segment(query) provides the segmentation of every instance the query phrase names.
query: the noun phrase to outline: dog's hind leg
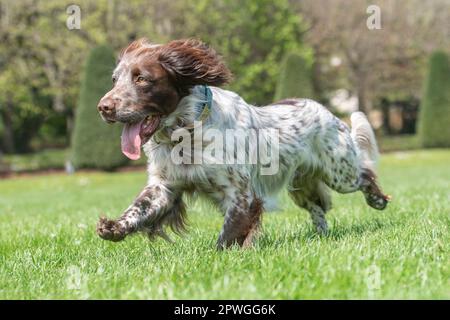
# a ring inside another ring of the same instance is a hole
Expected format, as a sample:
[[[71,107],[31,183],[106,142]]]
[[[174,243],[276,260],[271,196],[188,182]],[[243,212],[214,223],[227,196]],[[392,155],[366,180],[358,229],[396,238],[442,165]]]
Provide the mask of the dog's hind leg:
[[[383,194],[376,180],[375,167],[378,157],[378,149],[374,133],[365,115],[360,112],[356,112],[351,115],[352,130],[351,133],[352,139],[360,152],[359,156],[361,165],[360,175],[358,181],[358,186],[364,195],[368,205],[376,209],[381,210],[385,209],[390,199],[388,195]]]
[[[366,168],[361,168],[359,163],[356,161],[352,161],[351,156],[346,158],[339,158],[328,166],[323,171],[323,179],[330,188],[338,192],[343,194],[355,192],[359,190],[364,194],[367,204],[376,209],[383,210],[389,201],[390,197],[383,194],[376,180],[376,176],[373,170]]]
[[[328,227],[325,215],[327,211],[331,208],[331,196],[328,188],[322,181],[305,179],[303,185],[301,179],[297,179],[293,181],[293,185],[289,187],[289,194],[296,205],[307,210],[310,214],[312,220],[317,232],[320,234],[326,234],[328,230]]]
[[[360,185],[359,189],[361,190],[366,200],[366,203],[374,209],[381,210],[385,209],[387,205],[390,200],[390,196],[383,194],[376,180],[376,175],[372,170],[368,169],[363,169],[360,178]]]

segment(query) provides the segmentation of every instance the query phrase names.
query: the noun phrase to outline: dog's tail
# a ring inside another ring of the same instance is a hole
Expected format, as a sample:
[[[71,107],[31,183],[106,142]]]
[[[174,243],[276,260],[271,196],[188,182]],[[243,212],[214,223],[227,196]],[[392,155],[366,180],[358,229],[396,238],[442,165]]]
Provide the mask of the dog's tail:
[[[379,154],[377,144],[373,130],[366,116],[361,112],[354,112],[351,116],[351,132],[352,138],[354,142],[360,151],[360,155],[362,162],[364,168],[375,172],[376,164],[378,160]]]

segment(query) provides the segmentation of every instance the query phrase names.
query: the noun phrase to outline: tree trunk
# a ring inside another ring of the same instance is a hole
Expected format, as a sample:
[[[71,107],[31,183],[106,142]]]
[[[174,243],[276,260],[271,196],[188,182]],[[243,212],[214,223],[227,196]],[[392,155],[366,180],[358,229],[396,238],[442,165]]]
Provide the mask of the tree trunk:
[[[365,82],[365,77],[363,76],[358,76],[357,78],[358,82],[356,85],[357,94],[358,100],[358,108],[359,110],[367,115],[369,110],[368,111],[367,100],[367,96]]]
[[[383,129],[383,131],[385,135],[390,135],[392,132],[390,126],[390,115],[389,111],[390,107],[390,103],[388,100],[384,99],[381,102],[381,108],[383,120],[383,125],[382,123]]]
[[[74,124],[74,117],[72,113],[68,113],[66,116],[66,125],[67,135],[66,133],[67,141],[68,145],[70,145],[72,140],[72,136]]]
[[[6,102],[5,107],[1,109],[1,113],[3,124],[4,129],[2,141],[5,153],[14,153],[15,149],[14,143],[13,128],[12,116],[13,114],[13,105],[9,98]]]

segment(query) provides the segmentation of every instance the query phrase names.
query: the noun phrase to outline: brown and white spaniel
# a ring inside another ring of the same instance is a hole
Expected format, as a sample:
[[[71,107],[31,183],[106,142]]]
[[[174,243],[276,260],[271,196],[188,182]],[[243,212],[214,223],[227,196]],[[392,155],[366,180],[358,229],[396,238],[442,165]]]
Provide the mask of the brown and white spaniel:
[[[309,211],[318,233],[325,233],[327,229],[325,214],[331,207],[330,189],[344,194],[361,190],[368,204],[377,209],[385,209],[389,197],[382,193],[376,182],[374,166],[377,155],[377,147],[373,132],[363,113],[354,113],[351,118],[352,130],[317,102],[307,99],[292,98],[261,107],[249,105],[236,93],[219,88],[231,80],[231,74],[218,54],[202,42],[194,39],[172,41],[163,45],[137,39],[121,52],[118,64],[112,75],[113,87],[99,102],[98,109],[102,118],[108,123],[119,122],[124,124],[122,136],[122,152],[131,159],[139,159],[142,147],[148,158],[148,182],[140,194],[118,219],[101,218],[97,226],[97,232],[103,239],[118,241],[135,232],[144,232],[150,237],[158,235],[167,238],[164,226],[170,226],[176,233],[185,230],[185,207],[182,194],[194,192],[212,200],[225,215],[224,225],[218,239],[218,249],[236,244],[241,246],[250,244],[260,223],[263,207],[268,207],[285,186],[296,205]]]

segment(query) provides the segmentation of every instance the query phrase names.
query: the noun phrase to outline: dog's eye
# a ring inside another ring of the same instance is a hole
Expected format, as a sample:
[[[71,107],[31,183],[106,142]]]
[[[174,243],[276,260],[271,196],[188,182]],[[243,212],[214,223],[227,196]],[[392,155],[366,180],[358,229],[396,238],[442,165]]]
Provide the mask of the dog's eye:
[[[143,77],[143,76],[139,76],[136,78],[136,82],[138,83],[142,83],[147,82],[146,78]]]
[[[115,84],[117,80],[117,77],[113,76],[112,79],[112,83]]]

